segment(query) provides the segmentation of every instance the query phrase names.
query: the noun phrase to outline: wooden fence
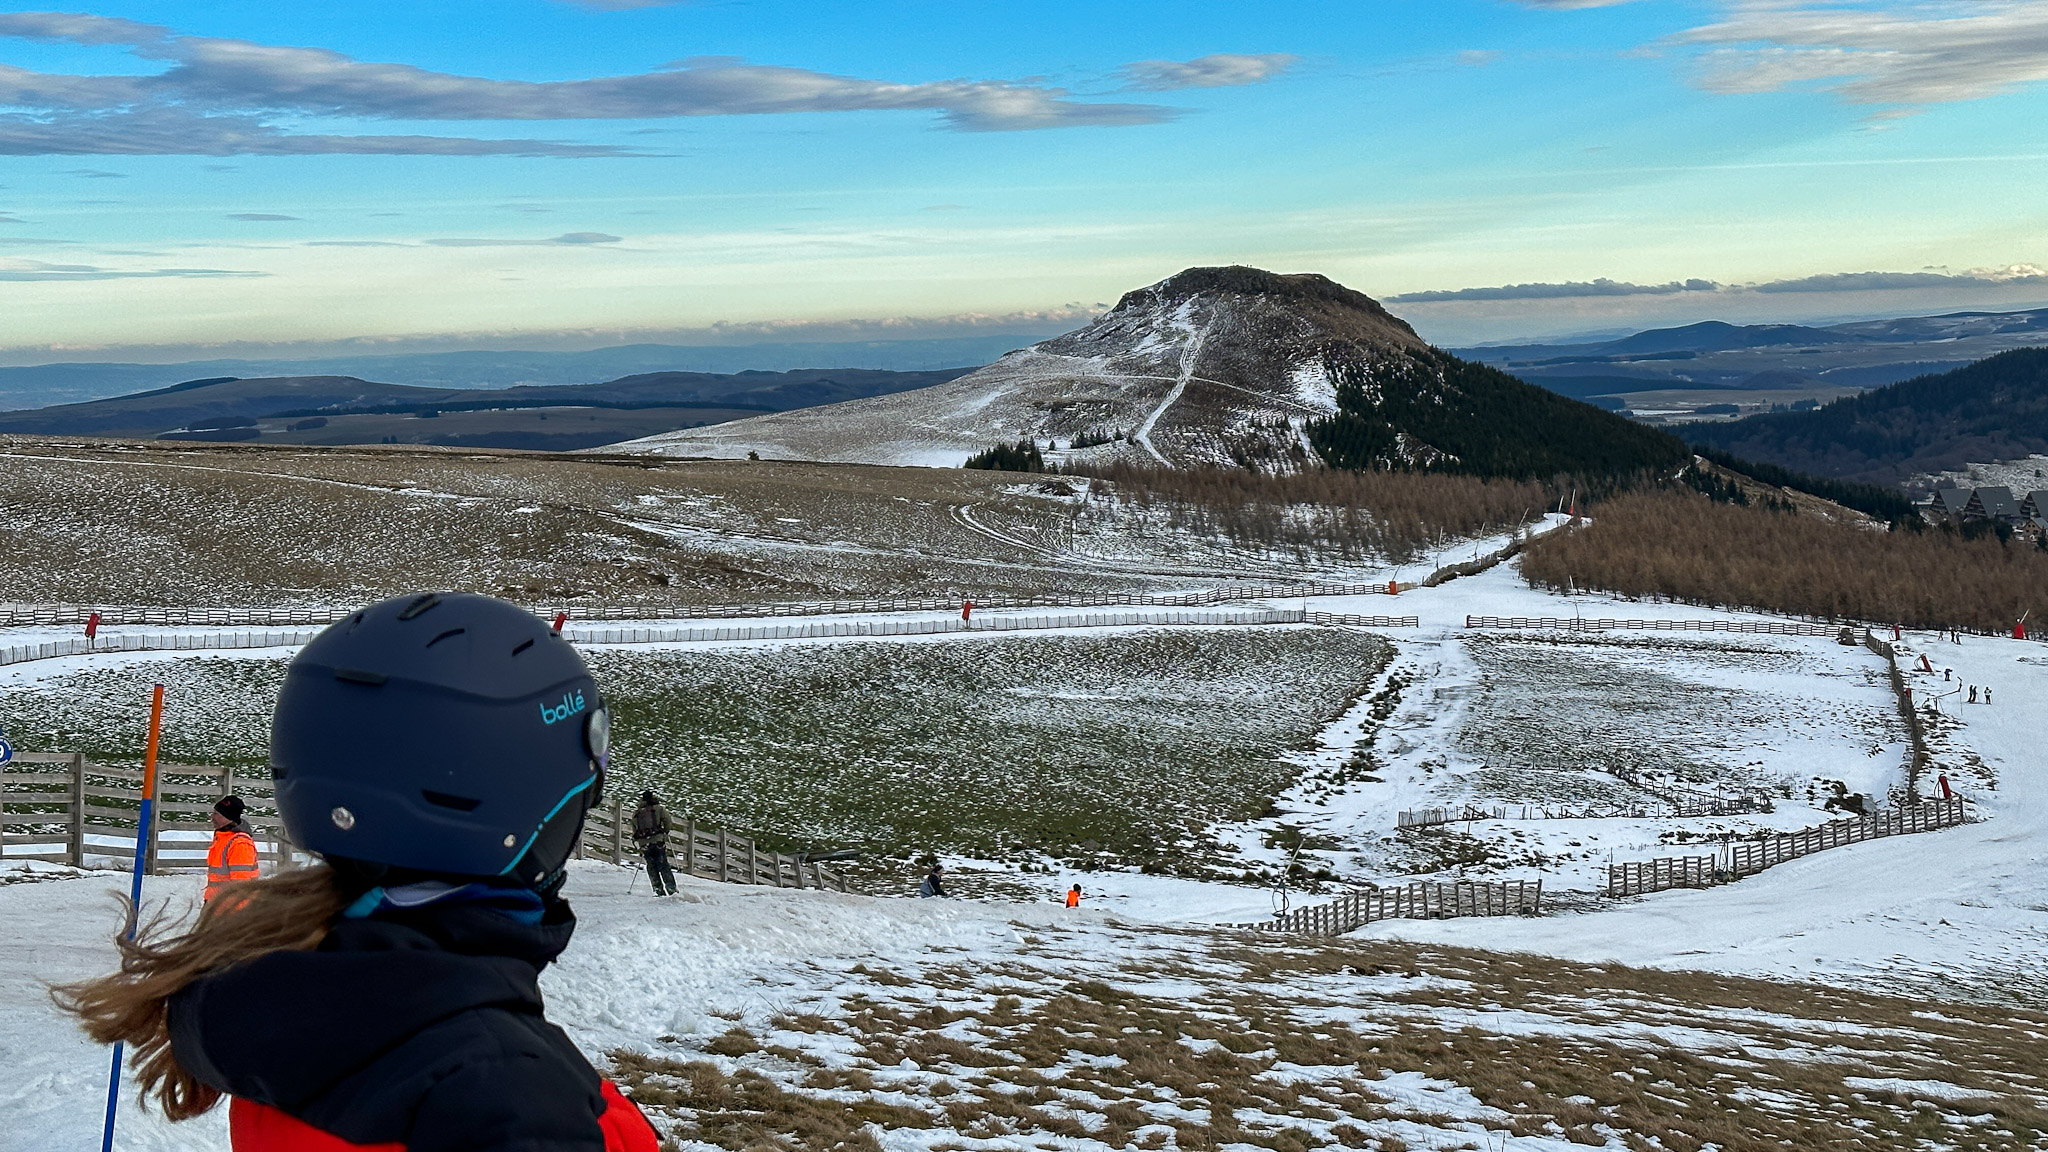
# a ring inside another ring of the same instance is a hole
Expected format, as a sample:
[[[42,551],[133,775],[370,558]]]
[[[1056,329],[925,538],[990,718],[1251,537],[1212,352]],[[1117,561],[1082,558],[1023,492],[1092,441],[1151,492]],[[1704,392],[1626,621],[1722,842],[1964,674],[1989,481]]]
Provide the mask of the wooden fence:
[[[843,874],[795,855],[759,849],[752,840],[721,830],[701,829],[687,818],[669,832],[668,842],[670,866],[678,873],[725,882],[782,887],[813,888],[844,892],[853,891]],[[588,816],[576,858],[607,860],[616,864],[639,864],[642,857],[631,835],[631,810],[624,807],[623,800],[614,799],[608,806],[595,809]]]
[[[1465,627],[1469,629],[1532,629],[1578,631],[1625,630],[1708,632],[1802,636],[1836,636],[1842,631],[1843,625],[1781,621],[1665,620],[1497,617],[1467,615]]]
[[[1727,847],[1728,871],[1737,876],[1756,874],[1777,864],[1832,848],[1890,836],[1929,832],[1970,822],[1965,800],[1956,798],[1891,809],[1865,816],[1836,821],[1796,832],[1779,834],[1760,841],[1733,842]]]
[[[1866,647],[1887,661],[1889,683],[1895,697],[1895,703],[1908,736],[1909,744],[1907,771],[1907,797],[1909,802],[1916,803],[1920,800],[1919,783],[1931,759],[1921,718],[1912,703],[1912,695],[1899,666],[1897,651],[1894,645],[1865,630],[1862,641]]]
[[[1306,612],[1298,608],[1213,608],[1070,613],[1057,615],[997,615],[960,618],[822,620],[798,623],[568,625],[564,633],[572,642],[593,645],[928,635],[1117,626],[1221,626],[1305,623],[1328,626],[1415,627],[1419,618]],[[44,659],[113,652],[249,649],[303,645],[317,636],[317,629],[295,630],[237,630],[209,632],[106,634],[94,640],[77,637],[0,646],[0,666]]]
[[[1310,611],[1305,614],[1304,622],[1313,625],[1379,628],[1406,628],[1419,626],[1419,616],[1374,616]]]
[[[1069,594],[1034,596],[973,595],[938,597],[902,597],[853,600],[710,605],[668,601],[633,602],[571,601],[531,606],[536,614],[551,619],[559,612],[567,612],[572,620],[690,620],[958,611],[966,599],[978,609],[995,610],[1084,607],[1199,607],[1256,600],[1390,594],[1388,584],[1331,584],[1308,582],[1287,584],[1245,583],[1178,593],[1150,594]],[[96,610],[103,626],[269,626],[324,625],[348,618],[355,607],[225,607],[113,606],[97,608],[85,605],[0,603],[0,626],[45,625],[83,625]],[[1414,584],[1396,586],[1408,591]]]
[[[1627,862],[1609,865],[1607,895],[1611,897],[1631,896],[1677,888],[1705,888],[1715,884],[1719,870],[1716,856],[1686,856]]]
[[[0,766],[0,859],[41,861],[81,867],[132,867],[140,813],[141,769],[90,762],[81,754],[18,752],[10,763]],[[244,820],[253,833],[265,874],[311,859],[290,846],[275,808],[273,785],[267,768],[159,764],[158,796],[145,844],[145,869],[153,875],[204,870],[213,828],[208,815],[218,798],[233,792],[249,805]],[[851,891],[843,874],[793,856],[759,849],[751,840],[720,830],[701,829],[687,819],[670,835],[670,856],[676,872],[728,882]],[[636,864],[640,856],[630,837],[630,813],[621,814],[622,801],[616,800],[589,813],[577,856]]]
[[[1958,798],[1903,807],[1787,833],[1778,833],[1759,840],[1733,841],[1721,846],[1717,855],[1664,858],[1609,864],[1607,895],[1613,898],[1677,888],[1702,888],[1762,872],[1778,864],[1832,848],[1890,836],[1924,833],[1967,823],[1970,819],[1964,799]]]
[[[140,816],[141,768],[92,763],[81,754],[17,752],[12,762],[0,766],[0,859],[29,859],[80,867],[107,866],[132,867]],[[153,874],[204,870],[212,831],[209,813],[220,796],[236,792],[249,805],[244,817],[257,843],[260,862],[273,869],[295,859],[275,811],[268,769],[158,764],[158,795],[147,836],[143,837],[146,870]]]
[[[1478,916],[1536,915],[1541,913],[1542,880],[1530,881],[1466,882],[1417,882],[1395,887],[1372,886],[1349,892],[1328,903],[1295,910],[1266,921],[1237,926],[1315,935],[1340,935],[1374,921],[1399,918],[1426,919]]]

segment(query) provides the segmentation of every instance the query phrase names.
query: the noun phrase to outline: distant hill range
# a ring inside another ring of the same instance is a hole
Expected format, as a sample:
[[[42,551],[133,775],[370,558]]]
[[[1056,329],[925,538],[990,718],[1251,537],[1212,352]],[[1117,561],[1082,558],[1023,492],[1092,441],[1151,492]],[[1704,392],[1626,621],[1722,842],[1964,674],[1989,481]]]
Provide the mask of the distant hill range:
[[[201,378],[348,377],[433,388],[501,388],[525,385],[585,384],[659,372],[732,374],[750,370],[780,372],[819,367],[920,372],[981,365],[1051,333],[1045,329],[1031,332],[1010,331],[941,339],[704,345],[635,344],[583,351],[466,351],[353,355],[282,359],[218,359],[160,364],[126,363],[62,363],[0,368],[0,410],[28,409],[119,396]]]
[[[1350,468],[1427,467],[1494,475],[1626,472],[1685,460],[1682,443],[1664,434],[1437,350],[1371,298],[1317,275],[1281,275],[1246,267],[1194,268],[1125,295],[1111,311],[1079,331],[1042,341],[941,386],[670,433],[618,446],[619,450],[688,456],[785,458],[954,467],[991,445],[1027,441],[1053,444],[1052,458],[1070,463],[1297,467],[1314,459]]]
[[[368,381],[348,376],[199,379],[125,396],[24,411],[0,412],[0,433],[336,445],[402,443],[567,451],[716,421],[931,386],[956,378],[968,368],[921,372],[815,369],[727,374],[665,372],[636,375],[598,384],[477,389],[431,388]]]
[[[1684,431],[1695,440],[1738,456],[1817,475],[1890,484],[1915,475],[1958,469],[1966,464],[2013,460],[2048,451],[2048,347],[2008,351],[1949,372],[1927,375],[1836,401],[1813,411],[1756,415],[1729,423],[1689,425]]]
[[[1972,312],[1847,323],[1818,327],[1785,324],[1733,325],[1717,321],[1646,331],[1615,339],[1584,343],[1493,346],[1455,350],[1459,356],[1507,370],[1522,378],[1576,397],[1618,396],[1673,389],[1786,390],[1833,384],[1863,390],[1957,367],[2014,348],[2048,344],[2048,309],[2010,312]]]

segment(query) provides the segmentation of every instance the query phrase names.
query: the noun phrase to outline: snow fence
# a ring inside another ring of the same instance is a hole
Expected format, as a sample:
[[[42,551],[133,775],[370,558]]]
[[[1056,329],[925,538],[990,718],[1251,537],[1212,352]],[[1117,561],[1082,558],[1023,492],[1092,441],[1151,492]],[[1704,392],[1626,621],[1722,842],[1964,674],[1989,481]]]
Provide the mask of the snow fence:
[[[298,646],[310,642],[321,630],[316,628],[279,629],[110,634],[91,640],[82,637],[0,646],[0,666],[36,660],[101,653],[264,648]]]
[[[1108,593],[1031,596],[978,595],[712,605],[672,602],[568,601],[528,606],[535,614],[550,619],[564,611],[574,620],[690,620],[776,618],[805,616],[896,614],[958,610],[968,601],[978,610],[1001,611],[1096,607],[1200,607],[1265,600],[1389,594],[1414,588],[1414,584],[1253,583],[1246,581],[1215,588],[1156,594]],[[102,625],[237,627],[329,624],[346,618],[360,607],[321,607],[93,606],[68,604],[0,603],[0,626],[84,625],[96,611]]]
[[[1282,913],[1271,920],[1235,926],[1312,935],[1340,935],[1381,919],[1431,919],[1476,916],[1536,915],[1541,913],[1542,880],[1484,882],[1415,882],[1398,886],[1370,886],[1346,893],[1332,902]]]
[[[1665,858],[1609,864],[1608,897],[1632,896],[1675,888],[1703,888],[1759,873],[1779,864],[1825,850],[1880,838],[1929,832],[1969,823],[1966,799],[1960,797],[1897,808],[1751,841],[1732,841],[1722,846],[1716,855]]]
[[[975,618],[822,620],[791,623],[764,622],[615,625],[568,624],[563,633],[575,644],[598,645],[889,637],[1107,627],[1194,626],[1240,626],[1305,624],[1369,627],[1414,627],[1417,617],[1363,616],[1285,609],[1243,609],[1134,610],[1110,612],[980,616]],[[0,646],[0,666],[52,658],[119,652],[253,649],[300,646],[310,642],[321,629],[303,628],[108,634],[91,641],[83,637]]]
[[[236,793],[247,803],[244,819],[257,842],[260,866],[266,874],[311,860],[289,842],[275,805],[275,784],[266,765],[158,765],[158,797],[147,829],[140,828],[142,773],[141,767],[94,762],[80,753],[25,752],[0,768],[0,860],[31,860],[80,867],[132,867],[139,839],[148,874],[204,870],[213,829],[208,815],[219,797]],[[677,872],[732,883],[852,891],[843,873],[797,856],[761,848],[749,838],[718,829],[701,828],[686,818],[673,827],[668,838],[671,857]],[[641,854],[631,838],[631,814],[619,797],[589,812],[575,857],[637,864]]]

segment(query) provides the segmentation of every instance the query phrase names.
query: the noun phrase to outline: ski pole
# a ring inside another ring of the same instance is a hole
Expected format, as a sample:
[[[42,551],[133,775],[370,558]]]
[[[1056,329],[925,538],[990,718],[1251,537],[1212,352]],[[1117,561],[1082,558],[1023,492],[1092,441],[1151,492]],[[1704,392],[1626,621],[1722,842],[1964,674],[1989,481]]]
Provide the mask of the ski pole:
[[[135,848],[131,895],[131,912],[125,937],[132,942],[137,928],[156,784],[156,773],[165,687],[158,683],[154,687],[145,757],[141,804]],[[113,1050],[103,1136],[102,1152],[111,1152],[116,1120],[123,1051],[123,1045],[117,1040]]]

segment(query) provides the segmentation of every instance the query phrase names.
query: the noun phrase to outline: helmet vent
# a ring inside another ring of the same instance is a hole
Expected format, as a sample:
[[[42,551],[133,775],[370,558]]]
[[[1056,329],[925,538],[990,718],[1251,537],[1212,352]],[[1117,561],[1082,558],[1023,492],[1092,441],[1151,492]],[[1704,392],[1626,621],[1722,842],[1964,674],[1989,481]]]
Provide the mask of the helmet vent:
[[[464,812],[472,811],[479,806],[480,800],[476,798],[458,796],[432,790],[422,789],[421,796],[431,804]]]
[[[436,594],[429,593],[416,598],[398,613],[397,619],[401,621],[412,620],[441,603],[440,597]]]
[[[385,684],[388,678],[385,674],[373,671],[347,668],[336,668],[333,672],[334,679],[342,681],[372,686],[379,686]]]
[[[511,655],[516,657],[534,645],[535,641],[530,638],[517,645],[512,651]]]
[[[441,633],[428,642],[426,648],[431,648],[444,640],[466,633],[466,628],[454,628]]]

